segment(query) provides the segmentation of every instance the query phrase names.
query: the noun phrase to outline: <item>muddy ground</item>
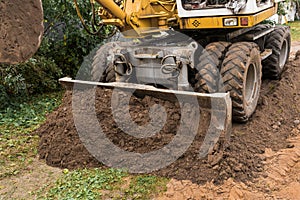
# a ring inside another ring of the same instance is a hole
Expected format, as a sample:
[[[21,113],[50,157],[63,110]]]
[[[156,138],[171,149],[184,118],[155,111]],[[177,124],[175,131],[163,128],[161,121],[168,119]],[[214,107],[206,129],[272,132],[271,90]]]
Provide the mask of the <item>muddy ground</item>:
[[[295,59],[295,52],[300,49],[300,42],[293,44],[293,52],[285,72],[281,81],[264,81],[257,111],[248,124],[234,124],[230,144],[225,151],[224,157],[219,164],[212,166],[204,160],[199,160],[194,152],[198,153],[199,143],[203,138],[199,131],[195,141],[185,154],[178,159],[174,164],[153,173],[156,175],[168,177],[172,179],[167,186],[167,191],[155,199],[165,200],[170,199],[291,199],[300,199],[300,117],[299,113],[300,93],[300,58]],[[43,162],[35,160],[29,167],[27,172],[12,178],[7,178],[0,181],[0,196],[5,193],[4,198],[31,199],[30,192],[36,191],[44,184],[52,182],[61,174],[61,170],[50,166],[72,169],[76,168],[104,166],[91,156],[82,144],[75,129],[72,115],[70,91],[65,94],[63,104],[54,112],[49,115],[47,121],[35,132],[41,136],[39,148],[39,155]],[[107,91],[98,90],[96,111],[98,118],[102,121],[101,125],[110,140],[120,147],[128,151],[147,152],[158,149],[171,141],[176,131],[179,118],[178,111],[178,104],[173,104],[153,98],[140,99],[132,98],[130,111],[132,119],[138,124],[142,125],[150,121],[149,114],[149,108],[154,102],[164,106],[168,114],[167,125],[156,135],[147,139],[139,140],[129,137],[121,131],[111,119],[111,112],[109,108],[110,98],[104,97],[111,94]],[[44,160],[49,165],[45,167]]]
[[[243,170],[247,174],[238,173],[231,177],[220,179],[223,180],[221,184],[215,184],[213,179],[203,184],[196,184],[189,180],[182,180],[172,179],[167,186],[167,192],[155,199],[163,200],[172,199],[275,199],[289,199],[293,200],[300,199],[300,126],[299,122],[300,116],[299,112],[300,94],[300,60],[299,53],[294,53],[300,50],[300,42],[295,42],[293,45],[290,61],[281,81],[273,81],[265,80],[263,84],[259,107],[250,122],[244,125],[234,123],[231,144],[229,148],[231,151],[226,151],[229,157],[233,154],[240,152],[240,156],[244,156],[242,152],[248,152],[257,149],[254,153],[258,158],[255,163],[251,158],[255,155],[246,158],[246,163],[238,163],[234,166],[254,166],[259,172],[253,171],[249,174]],[[255,173],[256,177],[246,178],[244,177]],[[262,151],[257,154],[257,150]],[[222,172],[218,175],[222,176]]]
[[[251,119],[247,124],[233,124],[233,128],[230,145],[226,148],[223,158],[217,165],[212,166],[205,160],[198,159],[195,153],[199,151],[199,143],[203,138],[200,130],[189,150],[175,162],[169,166],[154,172],[155,175],[173,178],[168,185],[168,192],[158,199],[208,199],[225,198],[238,199],[243,198],[247,199],[266,198],[272,199],[276,198],[299,199],[300,183],[300,163],[300,140],[298,139],[300,130],[299,120],[300,100],[300,59],[293,52],[286,70],[281,81],[269,80],[264,80],[257,110]],[[47,164],[51,166],[63,168],[104,167],[85,148],[79,138],[73,121],[71,91],[67,91],[64,97],[63,104],[54,112],[49,115],[47,121],[37,131],[41,138],[39,149],[40,158],[45,159]],[[130,137],[120,130],[112,118],[110,107],[110,91],[98,89],[96,100],[96,112],[102,128],[110,140],[124,150],[143,153],[158,149],[170,142],[174,136],[180,116],[178,112],[178,104],[173,104],[159,99],[151,98],[140,99],[132,97],[130,103],[130,113],[133,120],[138,124],[149,123],[149,108],[153,103],[157,103],[165,107],[168,115],[167,124],[159,133],[152,137],[140,140]],[[295,42],[293,51],[298,50],[300,45]]]

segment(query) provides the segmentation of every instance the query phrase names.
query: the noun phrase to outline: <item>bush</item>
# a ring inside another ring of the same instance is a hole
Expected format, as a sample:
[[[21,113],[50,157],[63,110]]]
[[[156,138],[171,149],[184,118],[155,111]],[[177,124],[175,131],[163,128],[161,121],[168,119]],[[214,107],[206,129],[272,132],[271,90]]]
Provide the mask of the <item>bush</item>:
[[[62,76],[62,71],[56,64],[53,60],[43,57],[39,56],[35,56],[24,63],[16,65],[0,65],[0,77],[1,75],[0,84],[0,109],[1,109],[9,105],[11,99],[19,97],[23,98],[29,95],[46,92],[51,92],[60,89],[60,87],[58,83],[58,79]]]
[[[23,64],[21,64],[17,67],[19,67],[18,71],[21,73],[25,80],[24,81],[26,85],[27,92],[30,94],[37,93],[41,93],[45,92],[54,91],[60,88],[58,84],[58,80],[62,75],[62,70],[58,67],[54,61],[54,60],[43,57],[36,56]]]
[[[76,11],[74,7],[73,1],[68,1],[45,0],[43,3],[45,19],[45,30],[44,39],[41,47],[39,51],[38,50],[38,55],[50,57],[54,60],[57,65],[62,71],[64,76],[76,77],[77,72],[80,67],[84,57],[98,44],[102,41],[98,36],[94,36],[90,35],[84,30],[78,17]],[[78,2],[81,10],[81,12],[85,19],[90,19],[90,8],[89,1],[82,0]]]
[[[18,96],[22,96],[27,93],[25,92],[26,88],[24,80],[25,80],[21,74],[17,72],[17,66],[15,65],[0,65],[0,109],[1,109],[9,105],[10,99],[12,97]]]
[[[11,98],[20,97],[24,97],[33,94],[53,91],[59,89],[58,79],[65,76],[75,77],[86,55],[98,44],[102,41],[98,36],[91,36],[84,30],[78,17],[72,1],[60,0],[43,0],[45,30],[44,37],[40,48],[35,56],[26,62],[18,65],[0,65],[0,109],[8,105]],[[90,19],[89,1],[82,0],[78,2],[81,9],[82,14],[86,19]]]

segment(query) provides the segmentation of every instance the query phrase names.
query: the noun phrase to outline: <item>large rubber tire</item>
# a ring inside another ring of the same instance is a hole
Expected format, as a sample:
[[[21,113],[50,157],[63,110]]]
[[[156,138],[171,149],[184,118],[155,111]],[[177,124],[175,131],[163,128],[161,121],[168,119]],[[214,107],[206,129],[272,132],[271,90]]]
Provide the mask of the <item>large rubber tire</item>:
[[[101,46],[97,52],[94,58],[94,60],[92,64],[92,69],[91,73],[92,77],[92,81],[103,82],[115,82],[116,78],[114,68],[112,63],[108,63],[109,50],[111,47],[111,45],[109,44],[104,44],[106,45]]]
[[[219,71],[221,67],[222,63],[223,60],[227,50],[231,43],[225,42],[215,42],[208,45],[207,45],[205,49],[202,53],[199,59],[199,62],[196,67],[197,71],[196,77],[195,78],[196,82],[194,88],[196,92],[209,93],[214,93],[218,91],[219,89],[219,82],[221,77]]]
[[[267,38],[265,44],[265,48],[268,49],[272,49],[273,51],[272,55],[263,61],[263,74],[264,78],[276,79],[280,79],[283,71],[284,71],[286,62],[287,62],[289,57],[291,44],[291,40],[290,31],[288,27],[284,26],[276,26],[274,31],[270,33],[270,34]]]
[[[253,114],[257,106],[258,99],[260,94],[261,81],[262,73],[261,60],[259,48],[256,43],[244,42],[240,42],[232,45],[229,49],[226,55],[221,69],[221,73],[223,81],[223,86],[221,91],[225,92],[229,92],[232,99],[232,103],[233,111],[232,115],[234,121],[239,122],[244,122],[248,121],[249,117]]]
[[[256,32],[261,31],[265,29],[268,29],[272,27],[272,25],[268,24],[257,24],[259,25],[255,25],[257,26],[252,30]]]
[[[258,26],[257,24],[251,32],[253,33],[256,33],[266,29],[269,29],[273,26],[270,24],[258,24]],[[260,49],[262,52],[265,48],[265,41],[267,37],[265,36],[263,37],[262,37],[254,41],[260,48]]]

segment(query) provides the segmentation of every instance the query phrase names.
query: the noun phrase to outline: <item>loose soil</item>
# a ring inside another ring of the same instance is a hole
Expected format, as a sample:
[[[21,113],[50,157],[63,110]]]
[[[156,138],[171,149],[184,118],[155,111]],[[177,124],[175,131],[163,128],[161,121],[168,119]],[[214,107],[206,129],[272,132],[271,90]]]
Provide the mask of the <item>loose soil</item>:
[[[203,139],[203,132],[199,131],[193,143],[186,153],[179,158],[176,162],[167,167],[154,172],[155,175],[167,177],[179,180],[188,180],[192,183],[199,184],[226,184],[229,180],[235,182],[242,182],[247,185],[259,177],[267,177],[269,172],[265,170],[266,164],[266,154],[269,152],[278,152],[282,149],[288,148],[293,149],[295,145],[288,142],[288,139],[298,135],[300,126],[297,129],[297,123],[300,118],[299,114],[300,92],[300,84],[299,80],[300,76],[300,57],[295,60],[291,59],[281,81],[275,81],[265,80],[263,83],[261,96],[257,110],[250,121],[246,124],[234,124],[230,144],[226,149],[221,162],[216,165],[212,166],[205,159],[198,159],[199,145]],[[172,103],[162,100],[154,98],[148,98],[140,99],[133,96],[130,101],[130,113],[133,120],[138,124],[146,124],[150,122],[149,113],[149,107],[155,103],[162,105],[166,110],[168,114],[167,123],[159,133],[152,137],[140,140],[126,134],[119,128],[113,119],[110,108],[111,91],[98,88],[96,96],[96,113],[102,128],[109,139],[122,149],[129,151],[133,151],[142,153],[152,151],[160,148],[170,142],[176,133],[177,125],[180,119],[179,108],[178,103]],[[67,91],[64,97],[63,104],[54,112],[49,115],[47,121],[37,131],[41,138],[39,149],[39,154],[41,159],[45,159],[48,165],[56,167],[73,169],[87,167],[104,167],[86,149],[80,140],[75,127],[72,112],[72,91]]]
[[[166,168],[153,173],[162,176],[166,176],[172,178],[167,186],[167,191],[155,199],[161,200],[184,199],[300,199],[300,127],[299,123],[300,79],[300,53],[295,53],[300,47],[300,43],[294,43],[290,61],[281,81],[264,81],[258,108],[251,121],[246,124],[234,124],[230,143],[221,162],[213,167],[189,154],[195,152],[197,148],[197,143],[192,146],[177,162]],[[48,116],[48,120],[35,132],[41,136],[39,148],[40,158],[44,159],[48,165],[71,169],[78,168],[103,166],[89,154],[80,141],[74,126],[71,108],[71,92],[66,92],[62,106]],[[132,142],[119,130],[109,123],[111,115],[107,106],[99,106],[100,102],[108,103],[108,98],[99,95],[108,92],[99,90],[96,104],[99,119],[103,120],[102,129],[113,132],[107,135],[116,145],[129,151],[147,152],[169,142],[174,136],[174,131],[177,127],[176,124],[181,115],[177,115],[178,104],[173,105],[153,98],[141,100],[132,97],[130,110],[132,119],[138,124],[143,125],[144,121],[149,123],[149,108],[153,101],[165,107],[168,114],[168,125],[155,137],[145,140]],[[35,160],[32,164],[28,166],[28,173],[25,172],[15,177],[10,177],[0,180],[0,199],[22,198],[26,199],[35,198],[28,191],[36,191],[44,184],[52,182],[61,174],[61,170],[47,166],[42,162]],[[201,140],[201,132],[196,139]],[[107,112],[101,115],[102,110]],[[116,133],[121,134],[115,137]]]
[[[245,174],[237,173],[230,173],[235,176],[224,178],[222,184],[215,184],[214,179],[202,184],[196,184],[189,180],[185,180],[171,179],[167,186],[167,191],[159,197],[154,198],[158,200],[185,199],[195,200],[202,199],[250,199],[286,199],[295,200],[300,199],[300,129],[299,120],[300,116],[299,112],[300,108],[300,84],[299,80],[300,76],[300,58],[299,43],[294,43],[290,61],[281,81],[271,81],[265,80],[263,84],[260,104],[250,123],[242,125],[238,124],[234,124],[232,136],[232,141],[230,147],[231,151],[226,151],[229,158],[238,151],[242,157],[246,154],[242,152],[247,152],[257,149],[253,152],[258,158],[258,162],[252,162],[253,155],[244,163],[236,163],[233,167],[240,166],[238,167],[252,166],[260,172],[253,173],[248,170],[242,169]],[[257,177],[247,178],[242,177],[256,173]],[[225,162],[224,161],[219,165],[222,166]],[[243,160],[234,158],[239,161]],[[222,171],[219,175],[222,176]]]
[[[29,0],[25,1],[21,0],[16,0],[12,1],[8,0],[0,1],[0,63],[8,63],[12,64],[22,62],[30,58],[37,50],[40,44],[42,38],[43,30],[43,14],[41,0]]]

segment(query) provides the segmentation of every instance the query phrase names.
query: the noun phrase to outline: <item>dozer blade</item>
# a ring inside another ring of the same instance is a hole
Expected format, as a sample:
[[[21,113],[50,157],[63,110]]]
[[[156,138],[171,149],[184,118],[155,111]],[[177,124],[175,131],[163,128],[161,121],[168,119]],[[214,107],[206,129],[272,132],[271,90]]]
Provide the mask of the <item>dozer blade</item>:
[[[92,88],[97,88],[116,90],[120,92],[127,91],[131,91],[136,96],[150,96],[172,102],[179,102],[182,110],[183,104],[189,103],[193,103],[195,108],[199,109],[200,117],[196,117],[187,119],[188,126],[192,126],[196,124],[196,133],[193,137],[201,140],[201,144],[197,151],[200,158],[208,158],[208,161],[212,166],[218,163],[222,158],[223,152],[229,141],[231,132],[232,118],[232,107],[230,95],[227,93],[218,93],[208,94],[186,91],[182,91],[163,89],[156,88],[152,86],[138,84],[117,82],[107,83],[87,81],[78,80],[74,80],[70,78],[61,78],[59,81],[66,89],[71,90],[73,89],[73,96],[75,90],[88,90]],[[84,102],[85,95],[83,95],[79,101]],[[186,134],[188,134],[188,128],[185,128]],[[201,137],[195,136],[201,132]],[[89,119],[88,114],[84,119]],[[181,112],[181,118],[185,117]],[[122,101],[123,95],[122,97],[118,101]],[[115,97],[111,99],[113,103]],[[87,131],[85,127],[82,131]],[[83,108],[87,110],[91,108]],[[189,112],[193,112],[190,108]],[[183,123],[184,121],[179,122]]]

